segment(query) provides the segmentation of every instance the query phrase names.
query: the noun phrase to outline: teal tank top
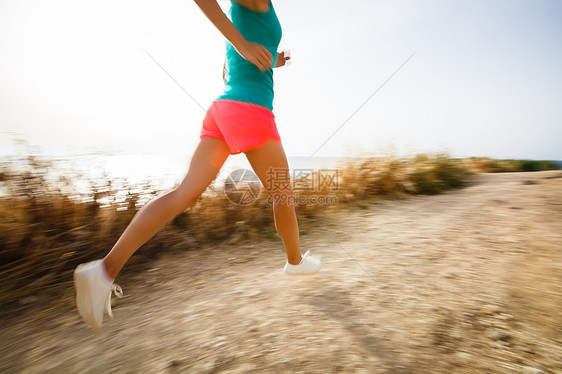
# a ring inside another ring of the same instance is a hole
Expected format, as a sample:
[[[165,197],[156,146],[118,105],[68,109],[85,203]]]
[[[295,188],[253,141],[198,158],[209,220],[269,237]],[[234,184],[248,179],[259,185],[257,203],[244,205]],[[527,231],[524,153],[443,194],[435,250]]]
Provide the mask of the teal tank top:
[[[263,106],[272,111],[274,94],[273,85],[273,66],[275,66],[277,55],[277,50],[282,34],[282,30],[271,0],[268,12],[261,12],[253,11],[231,0],[229,15],[234,25],[246,40],[263,45],[271,54],[273,58],[272,69],[261,72],[257,66],[243,58],[235,49],[230,42],[226,40],[225,75],[224,79],[225,85],[224,93],[215,100],[226,99],[251,103]]]

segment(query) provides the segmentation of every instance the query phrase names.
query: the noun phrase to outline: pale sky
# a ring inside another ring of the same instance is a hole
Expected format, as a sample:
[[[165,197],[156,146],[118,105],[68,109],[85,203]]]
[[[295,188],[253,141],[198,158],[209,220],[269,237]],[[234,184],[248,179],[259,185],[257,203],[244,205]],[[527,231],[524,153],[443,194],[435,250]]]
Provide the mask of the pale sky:
[[[279,50],[291,49],[292,65],[275,70],[274,115],[288,156],[310,156],[414,51],[418,52],[316,155],[321,156],[348,156],[362,152],[377,154],[393,151],[406,154],[444,150],[457,157],[482,156],[505,158],[562,159],[562,1],[526,0],[352,0],[348,1],[314,0],[273,0],[284,32]],[[206,109],[221,92],[224,39],[191,0],[144,1],[0,0],[0,146],[9,154],[12,138],[23,138],[46,152],[69,153],[93,149],[105,149],[168,154],[190,154],[196,146],[204,113],[145,53],[145,49]],[[220,4],[226,12],[230,2],[221,0]]]

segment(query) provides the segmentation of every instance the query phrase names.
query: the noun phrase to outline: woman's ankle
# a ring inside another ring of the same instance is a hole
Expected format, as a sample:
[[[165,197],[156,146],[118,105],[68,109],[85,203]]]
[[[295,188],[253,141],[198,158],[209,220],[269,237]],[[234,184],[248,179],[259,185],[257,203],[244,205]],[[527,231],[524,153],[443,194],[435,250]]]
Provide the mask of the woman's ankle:
[[[301,257],[300,251],[298,255],[299,256],[293,256],[289,257],[288,255],[287,259],[289,264],[294,265],[298,265],[300,264],[302,260],[302,255]]]
[[[108,263],[107,257],[103,259],[103,266],[106,274],[108,278],[112,281],[116,278],[118,271]]]

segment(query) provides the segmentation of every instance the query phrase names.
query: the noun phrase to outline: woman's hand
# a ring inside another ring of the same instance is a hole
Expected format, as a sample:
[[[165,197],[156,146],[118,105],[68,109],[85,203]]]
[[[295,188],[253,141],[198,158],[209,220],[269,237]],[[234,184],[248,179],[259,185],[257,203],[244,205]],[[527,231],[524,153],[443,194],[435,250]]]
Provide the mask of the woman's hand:
[[[275,66],[275,68],[284,66],[291,57],[287,51],[287,55],[285,55],[285,51],[278,53],[278,54]]]
[[[262,45],[252,42],[246,40],[237,47],[235,47],[239,54],[245,59],[253,63],[263,72],[266,70],[272,69],[273,62],[271,53]]]

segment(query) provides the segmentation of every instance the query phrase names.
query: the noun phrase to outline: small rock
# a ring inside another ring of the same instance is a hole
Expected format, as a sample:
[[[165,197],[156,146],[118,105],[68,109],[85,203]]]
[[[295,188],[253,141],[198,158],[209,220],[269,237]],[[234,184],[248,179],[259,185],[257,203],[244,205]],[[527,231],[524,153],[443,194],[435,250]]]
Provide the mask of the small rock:
[[[508,328],[507,324],[502,321],[492,321],[491,325],[496,328],[500,329],[501,330],[507,330]]]
[[[223,372],[226,374],[226,373],[231,374],[244,374],[250,371],[256,370],[257,366],[255,364],[247,363],[246,363],[234,369]]]
[[[368,374],[372,372],[365,368],[357,368],[355,372],[355,373],[360,374]]]
[[[489,314],[493,314],[498,312],[499,310],[498,306],[494,305],[487,305],[483,307],[480,310],[485,313]]]
[[[544,371],[541,370],[536,368],[530,367],[527,366],[522,368],[523,373],[528,374],[545,374]]]
[[[182,360],[174,359],[176,360],[172,360],[169,364],[169,366],[173,367],[182,365],[183,363],[183,361]]]
[[[526,353],[533,354],[535,353],[533,349],[531,347],[527,346],[517,346],[518,349]]]
[[[207,362],[203,364],[202,368],[199,370],[203,373],[208,374],[214,373],[216,369],[215,368],[216,364],[215,366],[216,361],[215,359],[211,359],[213,360]]]
[[[24,305],[36,302],[37,300],[38,302],[38,297],[36,296],[27,296],[29,297],[24,297],[20,299],[19,300],[20,305]]]
[[[497,340],[506,341],[510,339],[509,335],[502,330],[495,328],[491,327],[493,328],[487,328],[485,331],[485,335],[490,338],[494,340]]]
[[[502,313],[498,315],[495,317],[501,320],[509,320],[513,319],[513,316],[510,314],[504,313]]]
[[[270,321],[266,321],[261,323],[260,323],[258,327],[261,329],[263,329],[267,327],[273,323]]]
[[[330,346],[330,351],[333,352],[338,352],[340,349],[339,345],[335,344],[331,345]]]
[[[472,358],[472,356],[465,352],[459,351],[457,352],[456,352],[455,356],[459,359],[463,361],[467,361]]]

